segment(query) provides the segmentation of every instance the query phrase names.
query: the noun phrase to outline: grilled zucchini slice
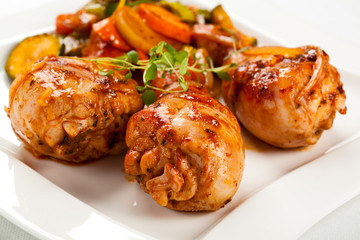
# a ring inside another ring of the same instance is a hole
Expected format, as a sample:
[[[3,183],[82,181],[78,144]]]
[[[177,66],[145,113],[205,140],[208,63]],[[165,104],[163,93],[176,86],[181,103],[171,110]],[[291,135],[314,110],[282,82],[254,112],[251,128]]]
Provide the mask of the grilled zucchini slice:
[[[9,56],[5,65],[5,69],[8,75],[13,79],[19,74],[27,67],[33,64],[38,60],[46,56],[51,55],[60,55],[62,45],[59,37],[53,34],[41,34],[26,38],[17,45],[12,51]]]

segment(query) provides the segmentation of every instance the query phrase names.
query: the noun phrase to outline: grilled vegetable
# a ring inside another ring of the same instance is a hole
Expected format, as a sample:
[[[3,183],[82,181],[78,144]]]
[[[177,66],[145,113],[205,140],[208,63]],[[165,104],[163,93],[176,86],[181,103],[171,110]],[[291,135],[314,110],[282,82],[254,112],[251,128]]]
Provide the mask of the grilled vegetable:
[[[81,56],[82,49],[86,47],[89,39],[88,40],[88,36],[81,33],[82,32],[77,32],[75,31],[73,32],[62,39],[63,48],[62,46],[63,51],[61,55],[68,56]]]
[[[88,13],[93,14],[97,16],[101,19],[103,19],[105,17],[106,13],[105,14],[106,8],[106,6],[99,3],[94,2],[90,2],[84,6],[84,10]]]
[[[234,27],[230,18],[221,5],[219,5],[213,9],[212,14],[212,21],[213,23],[221,25],[221,26],[229,29],[233,29],[236,27]]]
[[[108,43],[103,40],[98,34],[93,31],[90,36],[89,42],[88,43],[86,47],[82,49],[81,56],[86,57],[94,58],[101,57],[115,57],[122,56],[125,52],[119,49],[112,46]]]
[[[179,17],[161,7],[155,5],[147,4],[143,3],[138,6],[139,14],[145,21],[148,26],[153,30],[161,34],[184,43],[190,43],[191,37],[191,28],[186,24],[182,22]]]
[[[8,58],[5,67],[7,74],[13,79],[20,73],[28,66],[36,62],[37,60],[49,55],[60,55],[61,49],[61,42],[58,36],[51,34],[42,34],[26,38],[22,41],[13,49]]]
[[[92,25],[93,32],[97,33],[104,41],[108,43],[114,47],[124,51],[130,51],[131,47],[125,42],[118,32],[115,25],[115,21],[113,17],[109,17],[109,18],[104,19]]]
[[[253,45],[254,47],[257,43],[256,38],[252,37],[250,37],[242,33],[235,28],[230,18],[221,5],[219,5],[213,9],[212,14],[212,22],[219,25],[224,28],[234,31],[234,34],[238,36],[237,37],[243,47]]]
[[[160,1],[160,5],[168,9],[175,14],[183,21],[190,22],[188,23],[193,23],[196,21],[194,13],[186,6],[178,2],[174,2]]]
[[[57,16],[56,21],[56,33],[66,35],[68,35],[74,31],[87,33],[89,35],[91,29],[91,25],[96,22],[100,20],[99,16],[96,15],[88,12],[84,10],[80,10],[73,14],[61,14]]]
[[[172,45],[177,49],[181,47],[180,43],[176,41],[159,34],[154,31],[146,24],[144,22],[139,15],[139,14],[129,7],[125,6],[116,11],[115,15],[114,15],[117,28],[121,36],[125,39],[127,43],[131,44],[136,50],[140,50],[144,52],[144,53],[148,53],[150,49],[154,46],[156,46],[159,42],[164,41]]]

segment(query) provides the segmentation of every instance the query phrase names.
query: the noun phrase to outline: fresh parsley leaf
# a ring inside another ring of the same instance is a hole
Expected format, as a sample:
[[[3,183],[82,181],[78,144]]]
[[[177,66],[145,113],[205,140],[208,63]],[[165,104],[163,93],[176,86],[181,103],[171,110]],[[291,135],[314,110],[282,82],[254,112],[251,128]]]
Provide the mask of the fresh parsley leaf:
[[[125,54],[128,56],[128,57],[131,63],[136,64],[137,64],[139,59],[139,55],[137,51],[133,50],[130,51]]]
[[[113,70],[106,71],[106,70],[99,69],[99,74],[103,76],[109,76],[113,74]]]
[[[130,79],[132,77],[132,73],[130,70],[125,76],[124,78],[126,79]]]
[[[142,99],[145,105],[149,106],[150,105],[156,101],[156,95],[154,91],[152,90],[145,90],[143,94],[142,95]]]
[[[167,43],[166,42],[164,46],[168,53],[169,52],[173,57],[176,53],[176,50],[169,44]]]
[[[154,63],[153,63],[146,69],[145,74],[145,76],[144,77],[147,82],[155,79],[157,75],[157,65]]]
[[[166,53],[163,53],[161,61],[165,64],[166,64],[172,67],[174,66],[174,60],[172,56],[169,52],[164,52]]]
[[[223,80],[230,81],[230,75],[225,71],[218,71],[220,72],[215,72],[220,79]]]
[[[187,70],[188,62],[189,59],[187,57],[183,59],[180,65],[179,69],[179,73],[182,75],[186,74]]]
[[[146,89],[145,87],[141,86],[136,86],[137,91],[141,92]]]
[[[174,58],[175,62],[180,63],[178,64],[182,63],[182,61],[186,58],[188,58],[188,52],[186,51],[178,51],[180,52],[176,52],[174,55]]]
[[[156,51],[158,47],[156,46],[152,47],[149,51],[149,55],[151,56],[156,55]]]
[[[166,42],[162,41],[160,42],[159,42],[157,47],[156,48],[155,52],[156,54],[160,54],[163,53],[163,50],[165,43]]]

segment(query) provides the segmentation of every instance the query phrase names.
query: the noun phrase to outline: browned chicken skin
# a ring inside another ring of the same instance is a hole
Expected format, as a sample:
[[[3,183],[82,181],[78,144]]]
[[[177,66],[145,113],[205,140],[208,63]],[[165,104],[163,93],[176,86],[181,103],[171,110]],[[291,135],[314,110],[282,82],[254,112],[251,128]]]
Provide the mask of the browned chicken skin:
[[[339,74],[333,66],[329,64],[329,57],[324,51],[317,47],[311,46],[306,46],[299,48],[266,47],[253,48],[229,60],[237,63],[239,67],[230,72],[231,81],[223,81],[223,96],[229,107],[247,129],[260,139],[272,145],[283,148],[289,148],[305,146],[316,143],[324,130],[331,128],[336,112],[346,114],[345,95]]]
[[[9,105],[7,112],[14,130],[21,140],[29,146],[35,153],[70,162],[79,162],[92,159],[96,159],[109,154],[117,154],[127,149],[124,141],[126,124],[131,115],[141,109],[143,105],[141,98],[135,88],[136,83],[133,79],[125,80],[121,73],[116,72],[111,76],[103,76],[98,73],[99,69],[96,65],[90,62],[58,57],[48,57],[27,70],[12,83],[10,90]]]
[[[242,176],[244,164],[244,147],[240,131],[240,127],[235,117],[227,108],[211,97],[202,85],[189,81],[189,90],[185,92],[163,94],[158,101],[131,117],[127,127],[126,140],[129,150],[125,158],[125,169],[128,174],[136,175],[141,186],[159,205],[174,209],[184,211],[209,211],[216,210],[230,201],[238,189]],[[177,83],[177,79],[173,76],[173,84],[166,89],[172,91],[181,89]],[[170,74],[165,82],[169,83]],[[156,80],[161,82],[161,78]]]

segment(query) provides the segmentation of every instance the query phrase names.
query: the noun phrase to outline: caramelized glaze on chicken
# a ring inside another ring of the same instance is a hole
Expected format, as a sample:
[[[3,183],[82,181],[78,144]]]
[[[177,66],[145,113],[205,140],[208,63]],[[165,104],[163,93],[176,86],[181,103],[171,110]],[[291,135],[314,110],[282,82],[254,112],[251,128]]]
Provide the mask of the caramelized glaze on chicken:
[[[143,105],[141,98],[136,89],[136,82],[130,79],[126,81],[121,73],[116,72],[111,76],[100,76],[98,67],[90,62],[58,57],[48,57],[33,66],[17,78],[12,84],[10,90],[9,105],[7,112],[16,135],[36,153],[71,162],[79,162],[92,159],[96,159],[109,154],[117,154],[127,149],[124,141],[126,125],[131,115],[141,109]]]
[[[170,93],[161,95],[158,101],[132,116],[128,124],[126,135],[126,142],[129,148],[124,164],[126,173],[137,176],[138,181],[142,187],[159,205],[174,209],[184,211],[210,211],[219,209],[231,200],[238,188],[242,177],[244,161],[244,147],[238,122],[234,115],[224,106],[209,96],[206,88],[196,82],[192,82],[188,79],[189,88],[187,92]],[[181,90],[175,76],[172,79],[173,83],[166,89],[173,91]],[[165,83],[158,77],[153,84],[157,86]],[[167,75],[166,83],[169,84],[172,75]]]
[[[342,114],[346,114],[345,93],[336,68],[329,64],[329,57],[324,51],[317,47],[311,46],[305,46],[300,48],[267,47],[253,48],[228,60],[237,62],[239,67],[230,73],[232,81],[223,81],[223,94],[225,101],[241,122],[249,131],[262,140],[272,145],[283,148],[291,148],[305,146],[316,143],[320,137],[323,131],[331,128],[337,111]]]
[[[243,171],[244,149],[239,126],[236,119],[228,109],[217,101],[206,95],[199,93],[192,85],[187,93],[175,93],[166,95],[147,108],[132,116],[129,122],[126,137],[126,143],[130,148],[125,158],[125,169],[128,174],[136,175],[141,186],[159,205],[174,209],[185,211],[215,210],[223,206],[232,199],[240,183]]]

